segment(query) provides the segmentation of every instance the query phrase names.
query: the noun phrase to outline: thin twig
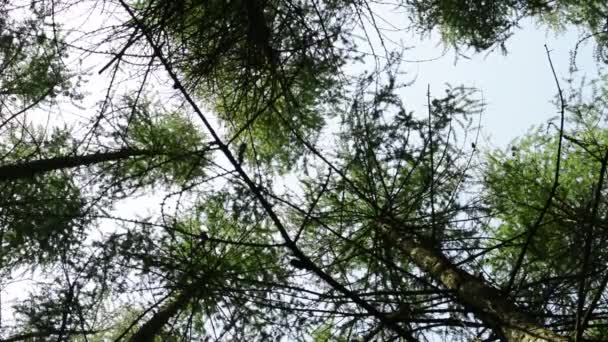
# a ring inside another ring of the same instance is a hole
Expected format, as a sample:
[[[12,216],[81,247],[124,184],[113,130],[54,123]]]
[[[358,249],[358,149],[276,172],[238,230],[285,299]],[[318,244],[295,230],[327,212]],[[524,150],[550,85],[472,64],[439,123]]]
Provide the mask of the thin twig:
[[[599,204],[605,179],[605,175],[608,163],[608,150],[607,150],[602,161],[598,183],[595,190],[595,195],[591,215],[591,219],[586,234],[585,242],[584,246],[583,265],[581,270],[579,287],[578,292],[578,297],[575,332],[575,342],[580,341],[588,321],[590,314],[597,302],[592,302],[592,304],[583,316],[583,311],[585,303],[586,294],[585,293],[587,274],[592,248],[594,224],[599,208]],[[600,288],[600,293],[602,292]]]
[[[229,162],[246,184],[264,209],[284,240],[286,245],[297,259],[301,261],[311,271],[333,288],[343,293],[353,300],[355,303],[366,310],[372,315],[388,326],[405,339],[412,342],[417,340],[410,333],[398,324],[387,319],[386,315],[380,311],[374,306],[361,298],[325,272],[310,259],[297,245],[289,235],[286,228],[272,207],[272,205],[265,197],[262,193],[261,188],[254,183],[250,176],[246,173],[229,148],[223,141],[184,86],[169,62],[152,38],[150,33],[128,4],[123,0],[118,0],[137,26],[141,29],[154,53],[161,62],[169,76],[174,83],[174,88],[179,91],[200,119],[212,138]]]
[[[435,211],[435,193],[434,184],[435,180],[434,157],[434,150],[432,136],[432,112],[430,96],[430,84],[428,84],[427,89],[427,95],[428,117],[429,140],[430,150],[430,188],[431,208],[431,241],[436,244],[436,234]]]
[[[532,227],[529,229],[527,238],[516,262],[515,266],[511,272],[509,281],[505,290],[508,293],[512,288],[518,272],[522,266],[523,260],[528,248],[531,243],[552,203],[552,201],[559,185],[559,177],[561,162],[562,142],[564,133],[565,111],[566,105],[561,87],[551,59],[550,52],[546,44],[544,45],[547,56],[556,85],[560,102],[560,111],[561,117],[560,121],[559,136],[555,171],[553,184],[548,198],[538,218]]]

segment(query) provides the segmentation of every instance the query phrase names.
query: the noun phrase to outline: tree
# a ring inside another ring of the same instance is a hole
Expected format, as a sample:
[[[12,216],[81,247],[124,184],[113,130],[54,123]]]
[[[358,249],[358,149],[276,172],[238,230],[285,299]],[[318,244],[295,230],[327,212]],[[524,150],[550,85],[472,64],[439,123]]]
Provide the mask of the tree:
[[[0,267],[7,277],[25,269],[36,276],[29,296],[13,305],[11,326],[2,332],[10,342],[29,339],[154,341],[159,340],[416,340],[433,337],[519,341],[582,341],[602,338],[606,317],[604,232],[604,176],[608,162],[602,109],[606,102],[603,79],[591,99],[585,97],[587,87],[566,98],[557,81],[562,122],[548,134],[534,133],[513,144],[511,154],[495,151],[479,157],[474,140],[461,141],[475,131],[473,120],[483,110],[475,89],[449,86],[441,96],[428,94],[428,113],[410,113],[397,93],[402,88],[398,53],[386,50],[384,63],[377,62],[374,70],[352,75],[345,69],[363,59],[356,49],[361,30],[372,47],[371,29],[382,40],[372,4],[356,1],[142,1],[130,3],[105,1],[102,12],[84,1],[32,2],[30,8],[12,4],[1,15],[27,10],[37,20],[24,22],[33,34],[21,36],[25,58],[7,58],[3,84],[17,100],[1,104],[14,113],[2,119],[0,181],[4,201],[0,210]],[[483,49],[503,40],[520,15],[559,15],[592,31],[600,24],[576,2],[472,2],[467,5],[438,1],[409,3],[429,30],[440,24],[452,41]],[[50,108],[83,112],[87,105],[80,91],[87,76],[71,69],[67,52],[109,53],[95,68],[108,77],[107,91],[87,119],[48,127],[19,115]],[[80,5],[98,16],[110,11],[116,21],[70,41],[70,24],[60,21],[62,13]],[[153,211],[139,210],[147,200],[155,204]]]

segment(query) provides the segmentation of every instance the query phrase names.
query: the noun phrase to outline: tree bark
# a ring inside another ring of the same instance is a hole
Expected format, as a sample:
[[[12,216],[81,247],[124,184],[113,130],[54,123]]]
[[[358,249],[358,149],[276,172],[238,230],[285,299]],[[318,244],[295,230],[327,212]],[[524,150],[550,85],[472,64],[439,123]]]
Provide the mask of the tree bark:
[[[505,297],[504,293],[458,267],[448,259],[445,255],[435,248],[409,240],[402,240],[399,245],[403,252],[407,254],[415,264],[428,274],[431,278],[440,283],[448,289],[453,291],[458,300],[468,308],[480,319],[491,327],[496,332],[502,335],[503,340],[516,342],[570,341],[571,338],[559,335],[541,325]]]
[[[129,342],[153,342],[155,337],[160,333],[162,329],[168,322],[172,318],[180,311],[184,309],[194,296],[194,291],[191,289],[187,289],[179,293],[177,297],[165,305],[157,312],[145,323],[141,326],[133,336],[129,340]]]
[[[17,179],[30,178],[36,175],[52,171],[77,167],[93,165],[97,163],[127,159],[135,156],[152,155],[153,152],[145,150],[139,150],[126,148],[115,152],[100,152],[86,155],[74,156],[63,156],[17,163],[0,166],[0,180],[13,180]]]

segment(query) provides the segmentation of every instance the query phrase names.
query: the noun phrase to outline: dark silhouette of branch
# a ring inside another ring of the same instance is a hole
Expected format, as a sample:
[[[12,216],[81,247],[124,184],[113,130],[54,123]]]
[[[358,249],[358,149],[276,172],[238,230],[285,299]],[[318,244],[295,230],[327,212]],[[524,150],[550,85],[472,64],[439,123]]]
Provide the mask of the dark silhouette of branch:
[[[561,87],[554,68],[548,47],[545,44],[545,48],[551,70],[557,87],[560,104],[560,122],[557,154],[553,185],[546,202],[538,218],[529,230],[523,247],[519,254],[514,267],[511,272],[505,291],[507,293],[511,291],[517,275],[522,265],[526,253],[543,220],[551,205],[559,184],[559,178],[561,163],[562,142],[564,134],[565,112],[566,105]]]
[[[10,180],[26,178],[30,178],[36,175],[52,171],[84,166],[88,166],[99,163],[111,161],[127,159],[135,156],[150,155],[150,151],[137,150],[128,148],[114,152],[102,152],[79,156],[72,156],[56,157],[45,159],[41,159],[0,166],[0,180]]]
[[[174,83],[175,87],[184,97],[201,120],[214,141],[260,203],[270,218],[277,228],[280,234],[285,241],[286,246],[290,249],[294,256],[307,266],[307,268],[332,287],[350,297],[353,301],[392,329],[408,341],[416,341],[416,339],[407,331],[398,324],[387,319],[385,315],[374,306],[361,298],[325,272],[310,259],[297,245],[289,235],[282,222],[274,211],[272,206],[264,196],[259,188],[244,170],[228,147],[222,140],[211,124],[203,114],[199,107],[184,86],[166,58],[153,39],[149,31],[137,17],[133,11],[124,0],[119,0],[122,6],[144,33],[149,44],[163,65],[169,76]]]
[[[141,150],[128,148],[112,152],[99,152],[85,155],[75,156],[66,156],[35,160],[0,166],[0,180],[10,180],[28,178],[48,172],[92,165],[112,161],[118,161],[140,156],[151,156],[168,155],[162,152],[150,150]],[[181,156],[185,156],[202,153],[205,150],[181,154]]]
[[[193,289],[187,289],[180,292],[175,299],[171,300],[168,304],[164,306],[139,328],[129,340],[131,342],[153,342],[155,337],[160,333],[162,329],[168,322],[171,318],[175,316],[178,312],[183,310],[194,297],[195,293]]]
[[[51,337],[52,336],[59,335],[61,332],[58,330],[51,329],[46,331],[33,332],[21,334],[11,336],[4,339],[0,339],[0,342],[10,342],[25,341],[36,340],[39,338]],[[70,335],[91,335],[96,334],[102,332],[102,330],[70,330],[66,329],[63,333]]]

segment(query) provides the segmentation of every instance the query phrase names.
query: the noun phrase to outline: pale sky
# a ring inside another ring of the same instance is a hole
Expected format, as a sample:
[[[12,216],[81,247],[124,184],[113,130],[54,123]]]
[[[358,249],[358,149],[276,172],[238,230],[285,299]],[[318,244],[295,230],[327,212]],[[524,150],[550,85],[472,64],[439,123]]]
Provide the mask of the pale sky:
[[[507,43],[508,55],[503,55],[500,51],[478,54],[470,53],[471,59],[460,58],[455,61],[453,50],[448,51],[446,55],[434,61],[418,63],[403,63],[404,71],[416,79],[416,83],[404,92],[404,101],[419,113],[426,113],[426,97],[427,85],[431,85],[431,93],[442,95],[445,83],[475,87],[482,90],[486,106],[482,119],[482,135],[490,141],[480,142],[483,147],[504,147],[513,139],[524,134],[533,125],[542,124],[559,113],[551,102],[557,93],[555,82],[546,55],[544,43],[551,49],[551,57],[563,89],[567,88],[566,82],[561,80],[569,77],[570,53],[578,41],[578,33],[573,30],[556,35],[527,22],[523,28],[515,33]],[[593,41],[589,41],[579,51],[576,61],[579,70],[575,76],[576,80],[585,75],[589,78],[594,78],[599,72],[592,54]],[[410,43],[416,48],[405,52],[404,58],[411,60],[432,58],[442,54],[442,45],[437,45],[438,39]]]

